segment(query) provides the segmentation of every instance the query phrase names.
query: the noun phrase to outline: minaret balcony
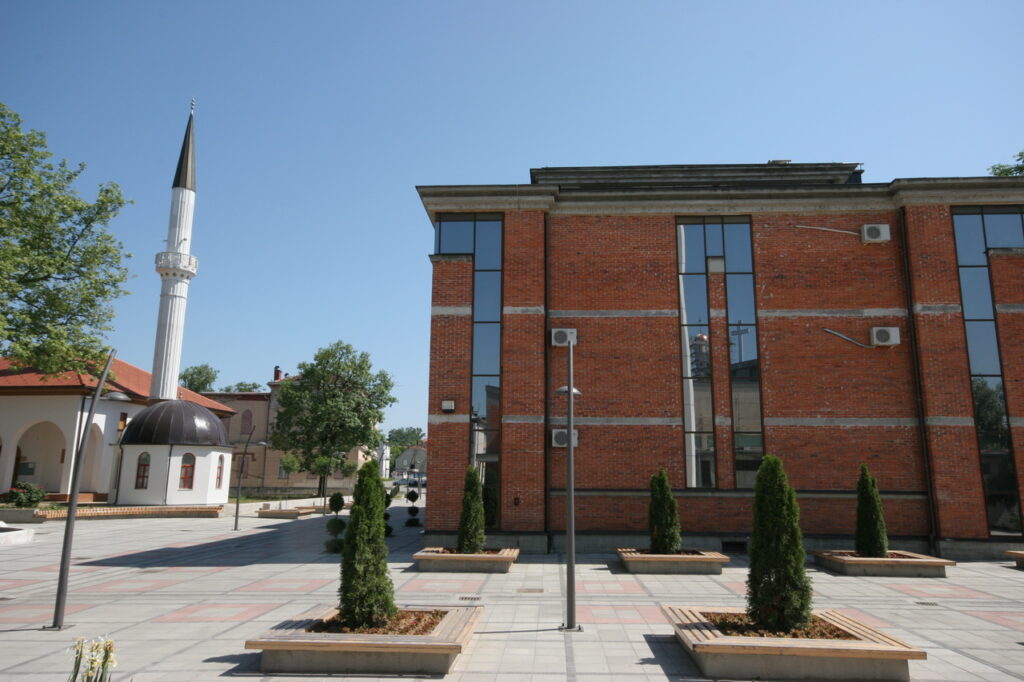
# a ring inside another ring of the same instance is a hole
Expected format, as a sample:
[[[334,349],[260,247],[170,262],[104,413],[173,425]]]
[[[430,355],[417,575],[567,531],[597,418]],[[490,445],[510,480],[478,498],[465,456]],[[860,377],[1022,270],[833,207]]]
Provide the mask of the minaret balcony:
[[[175,252],[161,252],[156,255],[156,271],[162,275],[172,275],[193,277],[197,272],[198,268],[198,259],[190,254]]]

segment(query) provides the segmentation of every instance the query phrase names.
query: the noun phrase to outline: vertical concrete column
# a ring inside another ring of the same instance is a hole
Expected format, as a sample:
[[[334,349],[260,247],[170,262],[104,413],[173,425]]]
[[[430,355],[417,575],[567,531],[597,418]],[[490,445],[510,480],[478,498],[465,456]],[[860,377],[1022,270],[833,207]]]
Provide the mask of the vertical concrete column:
[[[712,395],[715,424],[716,477],[718,489],[735,489],[735,473],[731,413],[729,340],[724,268],[724,258],[709,258],[707,279],[710,323],[712,378]]]
[[[473,264],[471,255],[432,255],[433,283],[430,352],[431,357],[428,414],[428,440],[430,451],[430,502],[426,511],[425,526],[427,531],[449,531],[457,528],[461,507],[462,488],[466,469],[470,462],[470,442]],[[445,402],[450,402],[452,410],[444,409]]]
[[[506,211],[504,225],[502,352],[501,463],[500,528],[507,531],[543,531],[545,522],[545,394],[545,358],[548,342],[545,320],[545,226],[543,210]]]
[[[989,250],[989,264],[1003,376],[1003,382],[1017,478],[1019,498],[1024,505],[1024,248],[999,248]]]
[[[921,377],[927,443],[931,458],[938,538],[987,538],[988,532],[980,460],[974,423],[967,351],[959,289],[959,281],[952,219],[948,205],[912,205],[905,208],[905,232],[914,320],[917,336],[917,351]]]

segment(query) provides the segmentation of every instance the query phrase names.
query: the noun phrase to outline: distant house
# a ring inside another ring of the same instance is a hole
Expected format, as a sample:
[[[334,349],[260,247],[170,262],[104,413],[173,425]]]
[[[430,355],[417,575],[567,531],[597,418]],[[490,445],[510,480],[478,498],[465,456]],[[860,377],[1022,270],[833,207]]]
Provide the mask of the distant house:
[[[404,449],[396,458],[394,466],[392,470],[392,474],[395,479],[425,478],[427,473],[427,461],[428,457],[427,449],[425,444],[421,444]]]
[[[17,481],[31,482],[43,487],[52,499],[67,500],[77,440],[85,425],[90,405],[89,397],[95,392],[96,378],[71,372],[47,378],[34,369],[13,370],[9,360],[3,357],[0,361],[0,482],[5,488]],[[115,360],[107,384],[108,390],[122,392],[130,398],[130,402],[99,401],[93,421],[89,426],[81,474],[80,488],[82,500],[118,502],[117,481],[122,462],[119,440],[132,419],[150,405],[151,374],[122,360]],[[233,408],[180,386],[177,399],[208,409],[218,417],[229,418],[234,412]],[[205,497],[195,503],[211,503]],[[137,503],[156,504],[161,501],[146,501]],[[133,459],[131,466],[134,472],[136,463]]]

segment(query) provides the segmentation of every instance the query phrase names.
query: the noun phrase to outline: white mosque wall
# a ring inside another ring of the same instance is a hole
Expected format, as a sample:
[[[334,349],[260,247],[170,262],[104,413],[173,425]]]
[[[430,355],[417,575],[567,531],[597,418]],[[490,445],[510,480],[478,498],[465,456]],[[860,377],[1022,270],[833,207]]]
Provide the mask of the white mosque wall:
[[[227,503],[230,485],[231,467],[231,453],[229,449],[214,446],[174,445],[126,445],[123,449],[119,489],[116,499],[117,505],[214,505]],[[195,464],[191,489],[181,488],[183,460],[188,453],[195,456]],[[137,488],[139,459],[143,453],[148,453],[150,457],[148,482],[145,488]],[[221,455],[225,457],[219,488],[217,484],[218,460]]]

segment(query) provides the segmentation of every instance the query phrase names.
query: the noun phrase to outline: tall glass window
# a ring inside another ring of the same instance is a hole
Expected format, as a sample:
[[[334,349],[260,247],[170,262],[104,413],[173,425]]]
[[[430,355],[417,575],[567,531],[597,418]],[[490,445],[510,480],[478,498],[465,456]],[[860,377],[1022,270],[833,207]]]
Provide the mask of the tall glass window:
[[[760,380],[750,221],[745,217],[687,217],[679,220],[678,229],[680,312],[682,336],[682,353],[685,457],[688,487],[713,488],[717,486],[715,475],[714,417],[711,384],[711,349],[714,344],[728,343],[734,439],[736,486],[742,488],[751,487],[763,453],[760,398]],[[727,305],[728,339],[716,339],[710,334],[708,300],[708,258],[721,259],[724,263]]]
[[[1024,247],[1024,216],[1021,207],[955,207],[953,218],[957,252],[960,287],[968,354],[975,422],[981,461],[983,485],[990,535],[1020,535],[1022,531],[1019,496],[1007,410],[989,272],[988,248]]]
[[[485,522],[488,527],[498,527],[498,494],[500,487],[500,459],[501,393],[500,388],[501,356],[502,274],[503,219],[501,214],[456,214],[439,216],[436,224],[435,251],[444,254],[471,254],[473,258],[473,310],[471,405],[471,447],[474,459],[481,466],[484,486]]]

